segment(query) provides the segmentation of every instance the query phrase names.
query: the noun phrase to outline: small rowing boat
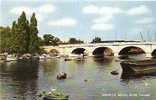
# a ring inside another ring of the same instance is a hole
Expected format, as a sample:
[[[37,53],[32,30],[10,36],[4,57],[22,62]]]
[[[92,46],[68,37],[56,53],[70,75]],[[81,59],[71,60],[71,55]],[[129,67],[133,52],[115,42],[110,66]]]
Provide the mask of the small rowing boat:
[[[126,75],[135,76],[139,75],[156,74],[156,60],[152,59],[151,60],[147,60],[135,61],[124,61],[120,63],[123,70],[123,74]]]

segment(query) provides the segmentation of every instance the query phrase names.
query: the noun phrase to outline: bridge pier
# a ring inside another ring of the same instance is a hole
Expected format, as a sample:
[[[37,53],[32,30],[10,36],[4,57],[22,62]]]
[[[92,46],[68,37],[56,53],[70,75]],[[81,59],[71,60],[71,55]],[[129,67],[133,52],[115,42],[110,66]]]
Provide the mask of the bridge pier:
[[[114,53],[114,56],[117,57],[119,56],[118,53]]]
[[[152,57],[151,53],[146,53],[146,57]]]

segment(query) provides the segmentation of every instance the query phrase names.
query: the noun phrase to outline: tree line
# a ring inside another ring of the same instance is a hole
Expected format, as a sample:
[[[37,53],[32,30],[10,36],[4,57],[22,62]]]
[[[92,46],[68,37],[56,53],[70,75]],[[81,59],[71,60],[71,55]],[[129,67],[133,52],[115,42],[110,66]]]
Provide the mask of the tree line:
[[[27,18],[25,12],[22,12],[22,13],[18,18],[17,20],[13,21],[11,26],[4,27],[0,26],[0,51],[1,53],[5,52],[10,53],[15,53],[19,54],[30,53],[32,54],[41,52],[43,50],[39,47],[45,45],[49,45],[56,46],[60,44],[76,44],[83,43],[85,42],[79,39],[73,38],[68,38],[70,39],[66,42],[62,42],[59,38],[54,36],[50,34],[44,34],[42,38],[38,36],[39,31],[38,30],[37,26],[38,26],[37,20],[35,14],[36,13],[33,13],[29,21]],[[91,43],[99,43],[101,42],[101,38],[97,37],[95,37],[92,41]]]
[[[66,42],[61,41],[59,38],[54,36],[50,34],[45,34],[44,33],[43,38],[40,38],[40,42],[42,42],[39,44],[44,45],[49,45],[56,46],[60,44],[78,44],[83,43],[85,42],[79,39],[73,38],[68,38],[70,39]]]
[[[80,44],[85,42],[79,39],[73,38],[75,37],[69,38],[70,39],[66,42],[64,42],[59,39],[59,38],[54,36],[50,34],[45,34],[44,33],[43,38],[44,39],[40,38],[41,45],[51,45],[56,46],[60,44]],[[103,42],[100,37],[96,37],[89,43],[102,43]]]

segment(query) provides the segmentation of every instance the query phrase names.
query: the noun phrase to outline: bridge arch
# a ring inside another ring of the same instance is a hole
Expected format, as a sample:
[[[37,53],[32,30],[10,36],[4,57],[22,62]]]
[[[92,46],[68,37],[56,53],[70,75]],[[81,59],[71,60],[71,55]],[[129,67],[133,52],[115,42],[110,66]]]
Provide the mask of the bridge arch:
[[[51,48],[48,52],[49,54],[55,56],[59,54],[59,50],[53,48],[52,50]]]
[[[108,47],[98,47],[94,49],[92,53],[92,55],[99,56],[114,56],[114,53],[112,49]]]
[[[146,52],[144,51],[145,50],[137,46],[128,46],[123,48],[119,51],[119,55],[127,55],[140,54],[146,54]]]
[[[156,49],[153,50],[151,55],[154,57],[156,57]]]
[[[75,48],[74,51],[73,49],[71,53],[74,54],[80,55],[81,54],[85,54],[86,52],[85,53],[86,49],[84,48]]]

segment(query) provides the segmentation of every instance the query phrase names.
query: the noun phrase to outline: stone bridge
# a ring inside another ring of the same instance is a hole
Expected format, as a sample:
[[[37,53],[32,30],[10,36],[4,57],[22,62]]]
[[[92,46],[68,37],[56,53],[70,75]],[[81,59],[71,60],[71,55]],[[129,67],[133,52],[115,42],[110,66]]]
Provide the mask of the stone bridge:
[[[87,54],[88,56],[99,55],[110,55],[117,56],[126,54],[135,53],[145,53],[147,57],[154,56],[156,56],[156,42],[115,42],[111,43],[100,43],[90,44],[92,43],[88,44],[70,44],[66,45],[52,46],[43,46],[44,50],[47,50],[45,51],[49,52],[53,50],[58,51],[59,54],[62,55],[69,55],[69,56],[73,54]]]

